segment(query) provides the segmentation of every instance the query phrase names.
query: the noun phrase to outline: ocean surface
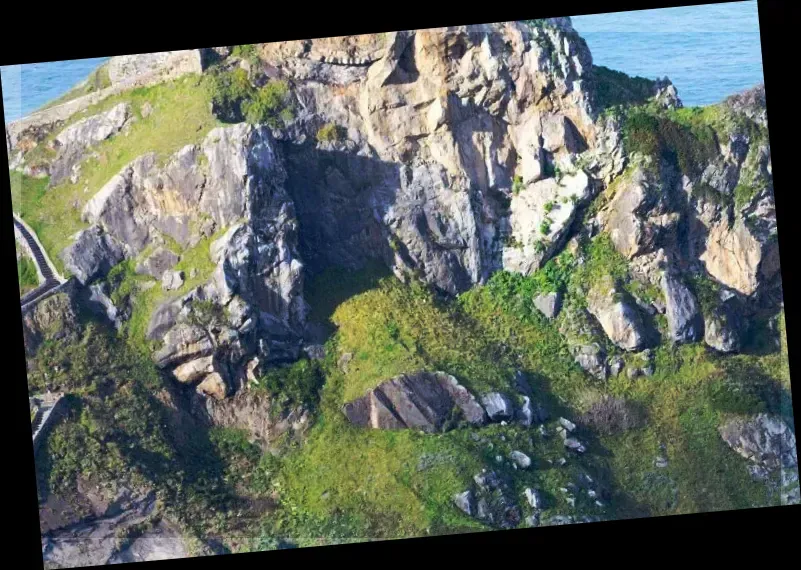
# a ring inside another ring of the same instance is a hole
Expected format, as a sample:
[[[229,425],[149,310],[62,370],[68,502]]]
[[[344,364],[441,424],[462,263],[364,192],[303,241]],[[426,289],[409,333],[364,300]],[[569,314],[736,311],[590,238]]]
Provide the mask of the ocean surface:
[[[690,106],[716,103],[731,94],[753,86],[763,81],[757,2],[751,1],[572,17],[574,27],[586,39],[596,64],[652,79],[667,76],[673,81],[684,104]],[[0,67],[5,122],[9,122],[28,114],[63,94],[85,78],[107,58],[94,58]]]

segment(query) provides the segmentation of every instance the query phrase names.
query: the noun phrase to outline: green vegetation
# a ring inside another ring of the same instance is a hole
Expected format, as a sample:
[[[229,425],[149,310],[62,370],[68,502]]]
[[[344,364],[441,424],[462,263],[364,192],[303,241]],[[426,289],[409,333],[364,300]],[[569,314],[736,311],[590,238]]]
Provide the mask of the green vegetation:
[[[549,217],[546,216],[542,221],[539,228],[541,234],[546,235],[548,235],[550,231],[551,227],[552,221]]]
[[[258,50],[256,44],[241,44],[233,47],[231,54],[233,56],[246,60],[252,64],[257,63],[259,59]]]
[[[287,366],[271,369],[260,378],[258,387],[265,390],[278,401],[284,403],[289,406],[293,406],[306,404],[310,407],[314,407],[318,399],[318,394],[324,380],[324,376],[317,362],[303,359]]]
[[[318,131],[316,137],[319,142],[337,142],[343,140],[346,135],[344,127],[329,123],[322,126]]]
[[[707,124],[699,121],[677,120],[681,115],[659,110],[654,107],[643,106],[628,108],[623,125],[623,138],[625,151],[629,154],[638,153],[655,158],[676,167],[683,173],[698,176],[709,161],[717,153],[717,141],[715,131]]]
[[[252,124],[266,124],[273,128],[279,128],[294,118],[293,104],[288,82],[281,80],[272,80],[262,87],[258,89],[253,86],[246,71],[240,67],[230,71],[215,71],[207,76],[207,90],[217,115],[225,122],[239,122],[244,120]]]
[[[35,264],[31,258],[25,254],[21,254],[17,261],[18,279],[20,290],[20,295],[24,295],[28,292],[36,288],[39,284],[39,279],[37,270]]]
[[[514,176],[512,184],[512,191],[515,196],[522,190],[524,185],[522,176]]]
[[[279,128],[293,119],[294,115],[291,96],[288,83],[282,80],[271,80],[263,87],[257,91],[252,98],[242,102],[242,111],[246,121],[252,124],[266,124],[273,128]]]
[[[593,65],[591,75],[594,88],[593,92],[595,97],[594,103],[597,110],[603,112],[618,107],[643,104],[654,95],[654,81],[641,77],[631,77],[624,73],[610,69],[606,67]]]
[[[149,254],[149,250],[144,251],[135,259],[125,260],[113,268],[106,277],[112,301],[119,307],[130,303],[131,315],[121,332],[128,342],[137,347],[144,354],[155,349],[155,345],[146,341],[147,327],[154,310],[161,304],[169,299],[177,298],[186,294],[209,279],[215,267],[210,255],[211,243],[222,236],[227,228],[221,228],[213,235],[202,239],[194,246],[181,251],[177,244],[173,246],[180,255],[180,260],[172,270],[183,271],[185,278],[183,285],[175,291],[167,292],[162,289],[160,282],[147,275],[136,274],[135,268],[139,261]],[[153,284],[147,288],[149,283]]]
[[[81,220],[81,211],[88,200],[128,163],[149,152],[153,152],[162,162],[185,145],[199,143],[212,128],[221,125],[210,113],[205,92],[197,87],[198,78],[186,77],[174,81],[144,88],[139,88],[108,98],[87,110],[85,116],[102,112],[123,101],[129,102],[137,118],[126,136],[114,136],[94,147],[97,157],[91,156],[82,162],[80,179],[73,185],[69,180],[48,190],[48,179],[34,179],[17,172],[10,172],[13,208],[31,225],[59,272],[66,273],[58,253],[72,242],[72,236],[87,225]],[[152,113],[143,118],[139,110],[148,102],[153,108]],[[67,125],[81,118],[72,117]],[[47,140],[37,147],[47,147]],[[58,134],[52,133],[48,140]]]

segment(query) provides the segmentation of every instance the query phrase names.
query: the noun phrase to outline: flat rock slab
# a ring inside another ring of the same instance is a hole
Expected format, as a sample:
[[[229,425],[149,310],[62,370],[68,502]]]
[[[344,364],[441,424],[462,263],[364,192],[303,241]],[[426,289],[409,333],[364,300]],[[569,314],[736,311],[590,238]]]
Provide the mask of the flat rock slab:
[[[469,391],[459,384],[455,378],[442,372],[419,372],[410,375],[403,374],[386,381],[363,396],[343,406],[343,412],[353,424],[378,429],[395,429],[414,428],[429,432],[440,431],[456,410],[472,425],[483,425],[488,420],[484,410]]]

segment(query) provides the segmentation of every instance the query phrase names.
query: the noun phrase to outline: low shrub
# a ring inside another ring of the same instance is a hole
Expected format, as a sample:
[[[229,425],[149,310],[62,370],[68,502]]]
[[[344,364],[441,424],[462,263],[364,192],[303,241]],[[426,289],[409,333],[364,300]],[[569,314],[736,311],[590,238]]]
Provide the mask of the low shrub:
[[[621,398],[605,395],[591,405],[587,411],[580,418],[580,423],[605,435],[609,435],[640,427],[644,424],[644,415],[638,407]]]

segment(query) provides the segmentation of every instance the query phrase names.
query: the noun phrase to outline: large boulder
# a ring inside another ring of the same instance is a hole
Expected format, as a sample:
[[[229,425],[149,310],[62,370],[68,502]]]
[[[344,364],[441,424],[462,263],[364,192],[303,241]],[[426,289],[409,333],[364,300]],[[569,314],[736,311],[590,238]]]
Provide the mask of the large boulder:
[[[749,227],[743,219],[738,217],[732,224],[725,218],[711,227],[706,242],[706,249],[699,258],[705,265],[707,272],[720,282],[744,295],[750,295],[756,292],[760,284],[775,276],[779,269],[778,244],[775,240],[764,241],[754,232]]]
[[[782,503],[798,503],[798,469],[796,439],[792,429],[780,418],[763,413],[748,417],[734,417],[719,427],[719,431],[722,438],[732,449],[751,463],[749,470],[754,480],[769,480],[778,478],[782,493]]]
[[[647,340],[646,332],[644,323],[634,304],[629,302],[623,292],[609,279],[603,279],[592,287],[587,296],[587,310],[596,318],[611,341],[619,347],[628,351],[635,351],[644,347]]]
[[[664,272],[661,282],[661,286],[665,299],[666,313],[670,337],[673,342],[694,342],[700,340],[702,335],[703,319],[695,297],[688,287],[674,274],[670,272]]]
[[[599,218],[602,227],[609,235],[616,249],[628,259],[654,251],[660,243],[672,242],[679,216],[676,212],[671,211],[668,189],[644,163],[631,167],[614,181],[607,191],[612,196],[609,202],[600,213]]]
[[[161,279],[164,272],[175,266],[179,260],[179,256],[172,251],[164,247],[159,246],[137,265],[136,270],[137,273],[148,275],[157,279]]]
[[[78,233],[72,244],[59,253],[67,270],[75,276],[80,282],[84,284],[105,276],[111,269],[125,258],[125,251],[123,247],[115,238],[95,225]]]
[[[413,374],[403,375],[387,380],[364,396],[343,405],[343,411],[352,424],[379,429],[393,429],[414,428],[429,432],[440,431],[452,417],[453,411],[457,408],[464,420],[473,425],[483,425],[487,420],[486,412],[473,396],[450,375],[440,372],[420,372]]]

